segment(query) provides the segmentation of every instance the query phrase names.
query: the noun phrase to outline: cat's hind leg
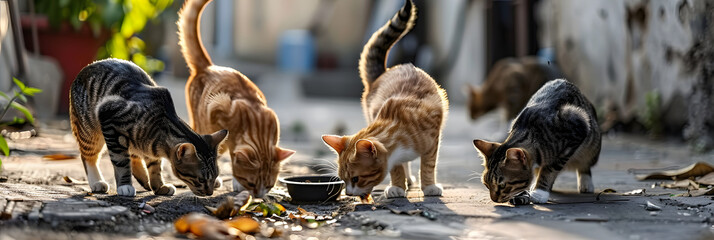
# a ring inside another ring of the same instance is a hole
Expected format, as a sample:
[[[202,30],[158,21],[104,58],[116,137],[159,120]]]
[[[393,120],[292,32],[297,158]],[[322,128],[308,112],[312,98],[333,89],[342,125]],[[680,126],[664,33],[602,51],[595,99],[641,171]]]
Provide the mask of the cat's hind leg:
[[[176,188],[171,184],[167,184],[164,182],[161,170],[162,163],[162,159],[146,159],[147,164],[147,168],[149,172],[150,176],[150,183],[155,195],[162,195],[171,196],[176,192]]]
[[[594,186],[592,182],[592,180],[590,168],[586,168],[588,169],[577,169],[576,172],[577,177],[578,191],[581,193],[593,193],[594,191]]]
[[[145,190],[150,191],[152,190],[150,185],[149,182],[149,177],[146,166],[143,160],[139,157],[135,155],[131,155],[130,157],[131,161],[131,170],[134,177]]]
[[[406,197],[406,190],[407,186],[406,181],[406,175],[405,171],[407,162],[401,165],[395,166],[390,172],[391,184],[385,191],[387,198],[399,198]]]
[[[106,193],[109,189],[109,185],[105,180],[98,166],[98,159],[104,145],[104,140],[98,130],[96,132],[81,128],[80,124],[75,124],[73,120],[74,134],[78,143],[81,157],[90,188],[93,193]]]

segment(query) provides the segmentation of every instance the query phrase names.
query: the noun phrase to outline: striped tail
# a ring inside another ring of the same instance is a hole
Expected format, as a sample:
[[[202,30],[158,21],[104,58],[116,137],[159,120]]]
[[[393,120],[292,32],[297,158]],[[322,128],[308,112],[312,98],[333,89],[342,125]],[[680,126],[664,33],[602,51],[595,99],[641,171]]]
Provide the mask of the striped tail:
[[[363,49],[360,59],[359,65],[360,75],[364,85],[368,88],[373,81],[377,79],[380,75],[386,71],[386,56],[393,45],[413,28],[416,18],[416,8],[413,4],[412,0],[405,0],[405,4],[398,13],[375,33],[371,37]]]
[[[203,8],[212,0],[186,0],[183,7],[179,13],[179,19],[177,23],[179,30],[179,44],[184,57],[193,76],[212,65],[212,61],[206,52],[202,44],[200,37],[200,19]]]

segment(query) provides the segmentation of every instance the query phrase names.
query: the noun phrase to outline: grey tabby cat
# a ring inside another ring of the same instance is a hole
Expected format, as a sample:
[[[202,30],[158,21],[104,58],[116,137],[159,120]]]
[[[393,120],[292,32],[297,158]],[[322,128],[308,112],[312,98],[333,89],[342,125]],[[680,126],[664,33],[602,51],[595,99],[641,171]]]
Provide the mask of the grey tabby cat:
[[[171,162],[174,175],[186,183],[197,196],[213,195],[214,187],[220,186],[216,157],[217,147],[228,133],[225,129],[209,135],[199,135],[177,116],[169,91],[165,88],[159,86],[141,69],[131,62],[115,59],[110,59],[95,62],[83,68],[72,84],[70,96],[70,117],[72,130],[77,140],[88,181],[93,192],[106,193],[109,188],[98,167],[97,159],[105,142],[114,168],[118,195],[134,197],[136,193],[131,181],[132,173],[145,190],[153,190],[156,195],[174,195],[175,189],[174,185],[164,183],[161,173],[161,158],[167,158]]]
[[[590,169],[598,160],[601,147],[601,135],[594,107],[576,87],[565,80],[560,79],[548,82],[533,95],[526,106],[514,120],[508,137],[503,144],[481,140],[474,140],[474,145],[481,152],[485,168],[481,180],[489,189],[491,199],[495,202],[505,202],[517,197],[515,202],[528,203],[522,200],[524,196],[534,203],[546,203],[553,183],[559,172],[564,169],[576,170],[579,192],[584,193],[593,192],[594,188],[592,182]],[[518,195],[529,189],[528,195]],[[537,181],[532,183],[535,171]]]

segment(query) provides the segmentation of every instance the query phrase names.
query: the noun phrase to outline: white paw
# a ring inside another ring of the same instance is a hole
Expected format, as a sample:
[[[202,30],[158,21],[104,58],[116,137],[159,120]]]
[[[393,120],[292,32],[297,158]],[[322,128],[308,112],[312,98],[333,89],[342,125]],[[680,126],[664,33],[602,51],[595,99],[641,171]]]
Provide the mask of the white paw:
[[[176,191],[176,189],[174,185],[170,184],[164,184],[155,191],[154,192],[155,195],[159,195],[172,196]]]
[[[395,186],[388,186],[386,190],[385,190],[387,198],[401,198],[406,197],[406,192],[403,188]]]
[[[219,177],[217,177],[214,183],[214,189],[218,189],[222,187],[223,183],[222,179]]]
[[[122,185],[117,188],[117,194],[121,196],[135,196],[136,194],[136,192],[133,186],[129,185]]]
[[[241,192],[247,190],[247,189],[242,186],[235,178],[233,178],[232,183],[233,191],[236,192]]]
[[[443,188],[441,184],[434,184],[422,188],[422,190],[424,194],[424,196],[441,196],[443,191]]]
[[[549,198],[549,192],[541,189],[535,189],[537,190],[530,191],[529,194],[531,202],[539,204],[547,203]]]
[[[93,193],[107,193],[109,189],[109,186],[107,182],[103,181],[99,181],[91,184],[91,189]]]

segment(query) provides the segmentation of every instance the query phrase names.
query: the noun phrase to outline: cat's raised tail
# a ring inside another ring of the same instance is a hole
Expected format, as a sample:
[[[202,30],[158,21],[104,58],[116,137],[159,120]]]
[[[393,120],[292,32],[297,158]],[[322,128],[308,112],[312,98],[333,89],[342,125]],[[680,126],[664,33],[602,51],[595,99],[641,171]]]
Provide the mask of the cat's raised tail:
[[[202,72],[202,71],[213,64],[210,57],[206,52],[200,38],[200,19],[203,8],[212,0],[186,0],[182,8],[179,13],[179,19],[177,23],[179,30],[179,44],[181,48],[181,51],[185,58],[192,75]]]
[[[359,65],[360,76],[366,88],[383,73],[386,71],[386,56],[393,45],[413,28],[417,15],[416,13],[417,9],[413,4],[412,0],[405,0],[405,4],[398,13],[375,33],[372,36],[365,45],[361,54]]]

